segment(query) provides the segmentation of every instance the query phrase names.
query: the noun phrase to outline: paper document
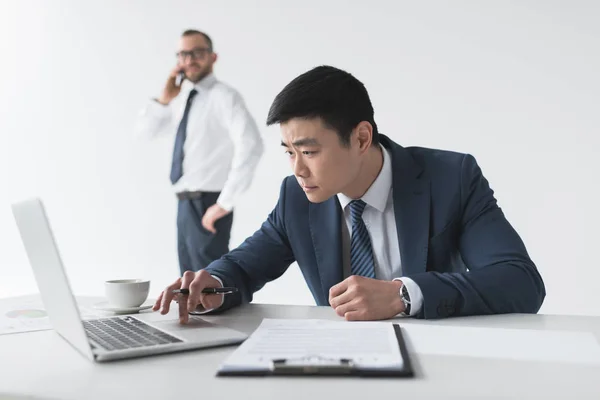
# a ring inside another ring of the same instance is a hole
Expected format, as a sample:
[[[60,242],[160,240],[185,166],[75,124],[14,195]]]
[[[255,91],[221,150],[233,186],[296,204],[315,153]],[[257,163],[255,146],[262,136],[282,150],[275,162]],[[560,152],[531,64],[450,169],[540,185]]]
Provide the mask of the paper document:
[[[381,369],[390,368],[401,368],[404,363],[399,348],[398,340],[392,324],[377,322],[352,322],[317,320],[264,319],[255,331],[223,364],[222,369],[270,369],[273,360],[284,359],[292,363],[326,363],[330,360],[350,359],[356,367]]]
[[[421,354],[427,354],[521,360],[555,362],[579,363],[600,365],[600,346],[594,335],[590,332],[552,331],[521,329],[470,327],[418,324],[402,324],[409,350]]]
[[[0,299],[0,335],[43,330],[50,330],[52,327],[40,297],[38,296],[24,296],[19,297]],[[80,313],[83,319],[97,318],[102,316],[102,313],[94,310],[93,308],[79,305]]]

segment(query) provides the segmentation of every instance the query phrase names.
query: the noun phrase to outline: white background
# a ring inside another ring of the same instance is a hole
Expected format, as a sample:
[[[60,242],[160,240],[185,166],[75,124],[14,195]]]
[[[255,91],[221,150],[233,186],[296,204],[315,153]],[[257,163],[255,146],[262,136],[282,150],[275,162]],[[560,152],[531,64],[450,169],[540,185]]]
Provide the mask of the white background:
[[[596,199],[600,162],[596,154],[600,139],[600,1],[454,1],[450,2],[374,1],[268,1],[15,1],[0,1],[0,297],[35,292],[37,288],[11,215],[10,203],[36,194],[44,199],[73,287],[78,294],[103,294],[103,280],[124,277],[152,278],[154,296],[178,274],[175,240],[175,200],[168,182],[172,138],[149,142],[133,138],[134,119],[147,98],[157,95],[174,62],[177,40],[183,29],[198,28],[211,34],[220,57],[215,69],[218,77],[239,89],[262,130],[267,148],[253,184],[236,211],[231,245],[235,246],[258,227],[276,202],[281,180],[290,171],[279,145],[278,127],[264,128],[267,111],[275,95],[295,76],[319,64],[330,64],[347,70],[365,83],[372,98],[380,130],[405,146],[418,145],[468,152],[476,156],[509,220],[522,236],[545,281],[548,294],[541,312],[600,315],[600,265],[598,261],[600,214]],[[314,304],[296,265],[254,296],[258,302]]]

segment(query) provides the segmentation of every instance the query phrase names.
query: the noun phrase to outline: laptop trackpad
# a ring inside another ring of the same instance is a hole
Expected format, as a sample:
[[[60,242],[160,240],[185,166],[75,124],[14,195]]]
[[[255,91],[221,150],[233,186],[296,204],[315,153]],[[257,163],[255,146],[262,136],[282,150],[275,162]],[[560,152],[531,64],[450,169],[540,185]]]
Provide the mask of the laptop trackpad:
[[[236,340],[243,340],[248,337],[245,333],[211,323],[206,321],[201,318],[189,315],[189,320],[187,324],[180,324],[178,319],[174,319],[162,321],[154,321],[152,324],[165,331],[187,340],[194,341],[212,340],[216,339],[220,341],[229,339]]]

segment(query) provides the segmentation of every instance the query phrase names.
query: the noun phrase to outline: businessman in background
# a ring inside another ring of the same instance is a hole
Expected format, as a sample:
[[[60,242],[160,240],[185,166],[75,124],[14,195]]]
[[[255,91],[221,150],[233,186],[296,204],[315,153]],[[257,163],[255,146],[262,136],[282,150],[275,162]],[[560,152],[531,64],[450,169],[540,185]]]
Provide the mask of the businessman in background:
[[[198,271],[228,252],[234,207],[241,195],[249,186],[263,150],[263,144],[257,125],[248,111],[240,94],[233,88],[218,80],[213,73],[213,66],[217,59],[211,38],[205,33],[195,30],[187,30],[181,35],[177,57],[177,65],[171,72],[160,97],[151,100],[141,112],[136,129],[138,135],[146,137],[175,134],[170,180],[178,200],[177,224],[179,265],[181,274],[188,270]]]
[[[401,146],[379,132],[366,87],[351,74],[333,67],[321,66],[302,74],[286,86],[276,97],[269,111],[268,124],[280,123],[282,149],[286,152],[294,175],[284,179],[277,205],[259,230],[240,246],[198,273],[186,273],[161,293],[153,309],[166,313],[174,296],[173,289],[188,288],[189,296],[178,297],[181,323],[188,320],[187,312],[198,308],[223,310],[252,300],[253,293],[283,274],[292,262],[297,261],[318,306],[329,305],[346,320],[380,320],[402,315],[428,319],[479,314],[515,313],[536,313],[545,298],[544,284],[521,239],[506,219],[476,161],[471,155],[432,149]],[[203,288],[235,286],[239,293],[224,296],[200,293]]]

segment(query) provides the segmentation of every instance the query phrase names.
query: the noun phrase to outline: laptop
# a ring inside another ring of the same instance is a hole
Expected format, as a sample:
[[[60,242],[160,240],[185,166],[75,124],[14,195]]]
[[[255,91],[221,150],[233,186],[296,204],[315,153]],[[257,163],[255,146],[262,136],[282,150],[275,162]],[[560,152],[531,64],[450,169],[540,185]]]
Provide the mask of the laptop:
[[[146,313],[82,320],[77,303],[71,289],[42,201],[37,198],[29,200],[13,204],[12,208],[15,219],[44,304],[53,329],[77,350],[92,361],[101,362],[204,348],[240,344],[249,336],[245,333],[210,323],[198,317],[191,317],[188,325],[179,324],[178,319],[153,313]]]

